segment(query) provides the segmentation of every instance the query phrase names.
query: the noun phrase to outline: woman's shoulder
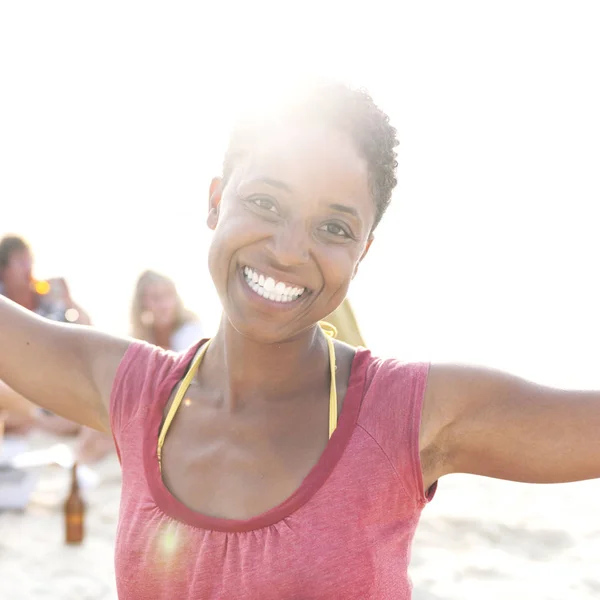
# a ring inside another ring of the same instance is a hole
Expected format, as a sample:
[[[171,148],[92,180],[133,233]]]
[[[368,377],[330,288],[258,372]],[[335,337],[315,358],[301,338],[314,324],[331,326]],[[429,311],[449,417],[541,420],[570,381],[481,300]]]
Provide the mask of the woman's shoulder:
[[[355,360],[355,366],[362,381],[362,396],[360,416],[359,420],[366,426],[380,428],[395,423],[394,427],[409,425],[416,419],[420,419],[430,366],[429,362],[403,360],[396,358],[386,358],[374,355],[367,349],[359,348]]]
[[[425,504],[430,498],[424,493],[421,474],[419,447],[419,438],[421,418],[429,368],[429,362],[403,360],[396,358],[385,358],[373,355],[368,349],[358,349],[356,359],[358,368],[363,370],[363,384],[360,410],[356,423],[374,442],[377,449],[384,454],[400,479],[405,490],[420,505]]]
[[[393,389],[405,385],[411,381],[425,381],[429,372],[430,363],[426,361],[405,359],[381,356],[373,353],[370,349],[360,347],[356,349],[355,368],[364,371],[366,389],[374,386],[378,388]]]
[[[113,383],[110,404],[110,412],[113,430],[123,428],[141,409],[151,406],[166,394],[184,374],[197,348],[191,346],[188,351],[178,354],[139,340],[133,340],[129,346],[119,365]]]
[[[176,352],[172,350],[167,350],[143,340],[132,340],[120,363],[115,380],[115,384],[121,380],[150,380],[156,383],[175,372],[174,377],[178,370],[185,370],[187,364],[193,356],[200,340],[196,340],[195,344],[187,347],[184,352]]]

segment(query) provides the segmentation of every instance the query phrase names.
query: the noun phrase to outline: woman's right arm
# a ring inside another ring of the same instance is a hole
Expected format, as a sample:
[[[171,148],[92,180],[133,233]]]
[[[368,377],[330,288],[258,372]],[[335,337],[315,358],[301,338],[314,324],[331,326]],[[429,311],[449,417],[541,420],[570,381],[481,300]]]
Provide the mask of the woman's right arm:
[[[117,368],[132,340],[105,334],[92,328],[52,322],[28,311],[0,296],[0,379],[19,394],[38,405],[66,418],[102,431],[110,431],[108,413],[110,393]]]
[[[6,411],[9,413],[16,414],[22,417],[26,417],[33,418],[36,413],[36,407],[26,399],[0,380],[0,411]]]

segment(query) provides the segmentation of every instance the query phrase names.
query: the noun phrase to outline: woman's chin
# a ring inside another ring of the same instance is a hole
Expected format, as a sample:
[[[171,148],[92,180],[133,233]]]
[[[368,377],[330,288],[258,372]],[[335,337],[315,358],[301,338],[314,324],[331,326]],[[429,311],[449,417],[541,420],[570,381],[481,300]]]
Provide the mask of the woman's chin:
[[[154,328],[163,331],[168,330],[174,327],[175,319],[169,317],[159,318],[155,317],[153,324]]]

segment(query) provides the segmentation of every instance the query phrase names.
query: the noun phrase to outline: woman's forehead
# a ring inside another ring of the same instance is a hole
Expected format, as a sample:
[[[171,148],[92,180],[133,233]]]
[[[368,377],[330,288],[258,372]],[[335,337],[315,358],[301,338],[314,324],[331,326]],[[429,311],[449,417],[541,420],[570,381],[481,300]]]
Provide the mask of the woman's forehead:
[[[274,124],[255,137],[251,146],[247,150],[249,154],[268,160],[291,157],[308,163],[315,154],[321,156],[325,155],[331,160],[339,160],[359,163],[366,170],[366,163],[359,153],[357,146],[349,134],[329,126],[299,122],[295,123],[281,121]]]
[[[366,161],[359,153],[355,143],[349,135],[331,128],[315,126],[307,127],[298,126],[287,127],[271,131],[246,150],[244,158],[240,160],[235,177],[236,187],[244,186],[267,180],[280,183],[282,188],[286,188],[292,193],[299,195],[307,194],[335,198],[341,197],[359,202],[368,202],[372,205],[368,168]]]
[[[144,291],[148,294],[158,294],[171,293],[174,291],[174,287],[172,283],[168,281],[164,280],[157,280],[148,283]]]
[[[9,259],[9,263],[17,264],[27,264],[32,263],[33,259],[33,255],[29,249],[20,248],[15,250],[10,254]]]

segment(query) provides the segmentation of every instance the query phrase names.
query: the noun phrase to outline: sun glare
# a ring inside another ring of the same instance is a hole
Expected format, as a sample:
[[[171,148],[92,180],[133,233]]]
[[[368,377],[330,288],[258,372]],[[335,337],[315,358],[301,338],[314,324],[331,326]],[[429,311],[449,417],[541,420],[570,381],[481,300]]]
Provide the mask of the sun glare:
[[[141,270],[152,267],[172,275],[190,307],[200,314],[208,333],[213,332],[221,312],[205,265],[210,233],[205,224],[209,179],[219,173],[227,138],[236,114],[266,112],[293,80],[326,76],[367,87],[399,130],[399,182],[391,207],[349,292],[368,345],[377,353],[428,360],[457,360],[489,364],[554,384],[593,385],[600,323],[596,316],[600,290],[593,277],[600,248],[594,225],[599,186],[597,177],[600,91],[588,74],[596,72],[600,40],[585,9],[534,2],[501,10],[472,3],[437,3],[435,12],[417,4],[402,8],[402,18],[368,20],[368,10],[343,12],[331,7],[303,11],[273,4],[266,13],[241,3],[208,13],[199,6],[194,14],[122,7],[118,18],[79,7],[88,17],[80,30],[71,28],[73,16],[66,8],[40,4],[37,21],[16,3],[10,8],[25,26],[11,28],[0,18],[0,43],[12,51],[2,70],[1,114],[5,115],[0,139],[2,232],[17,232],[30,239],[36,258],[36,278],[66,277],[73,296],[99,327],[126,334],[133,283]],[[473,10],[485,27],[472,29]],[[272,26],[279,15],[286,27]]]

